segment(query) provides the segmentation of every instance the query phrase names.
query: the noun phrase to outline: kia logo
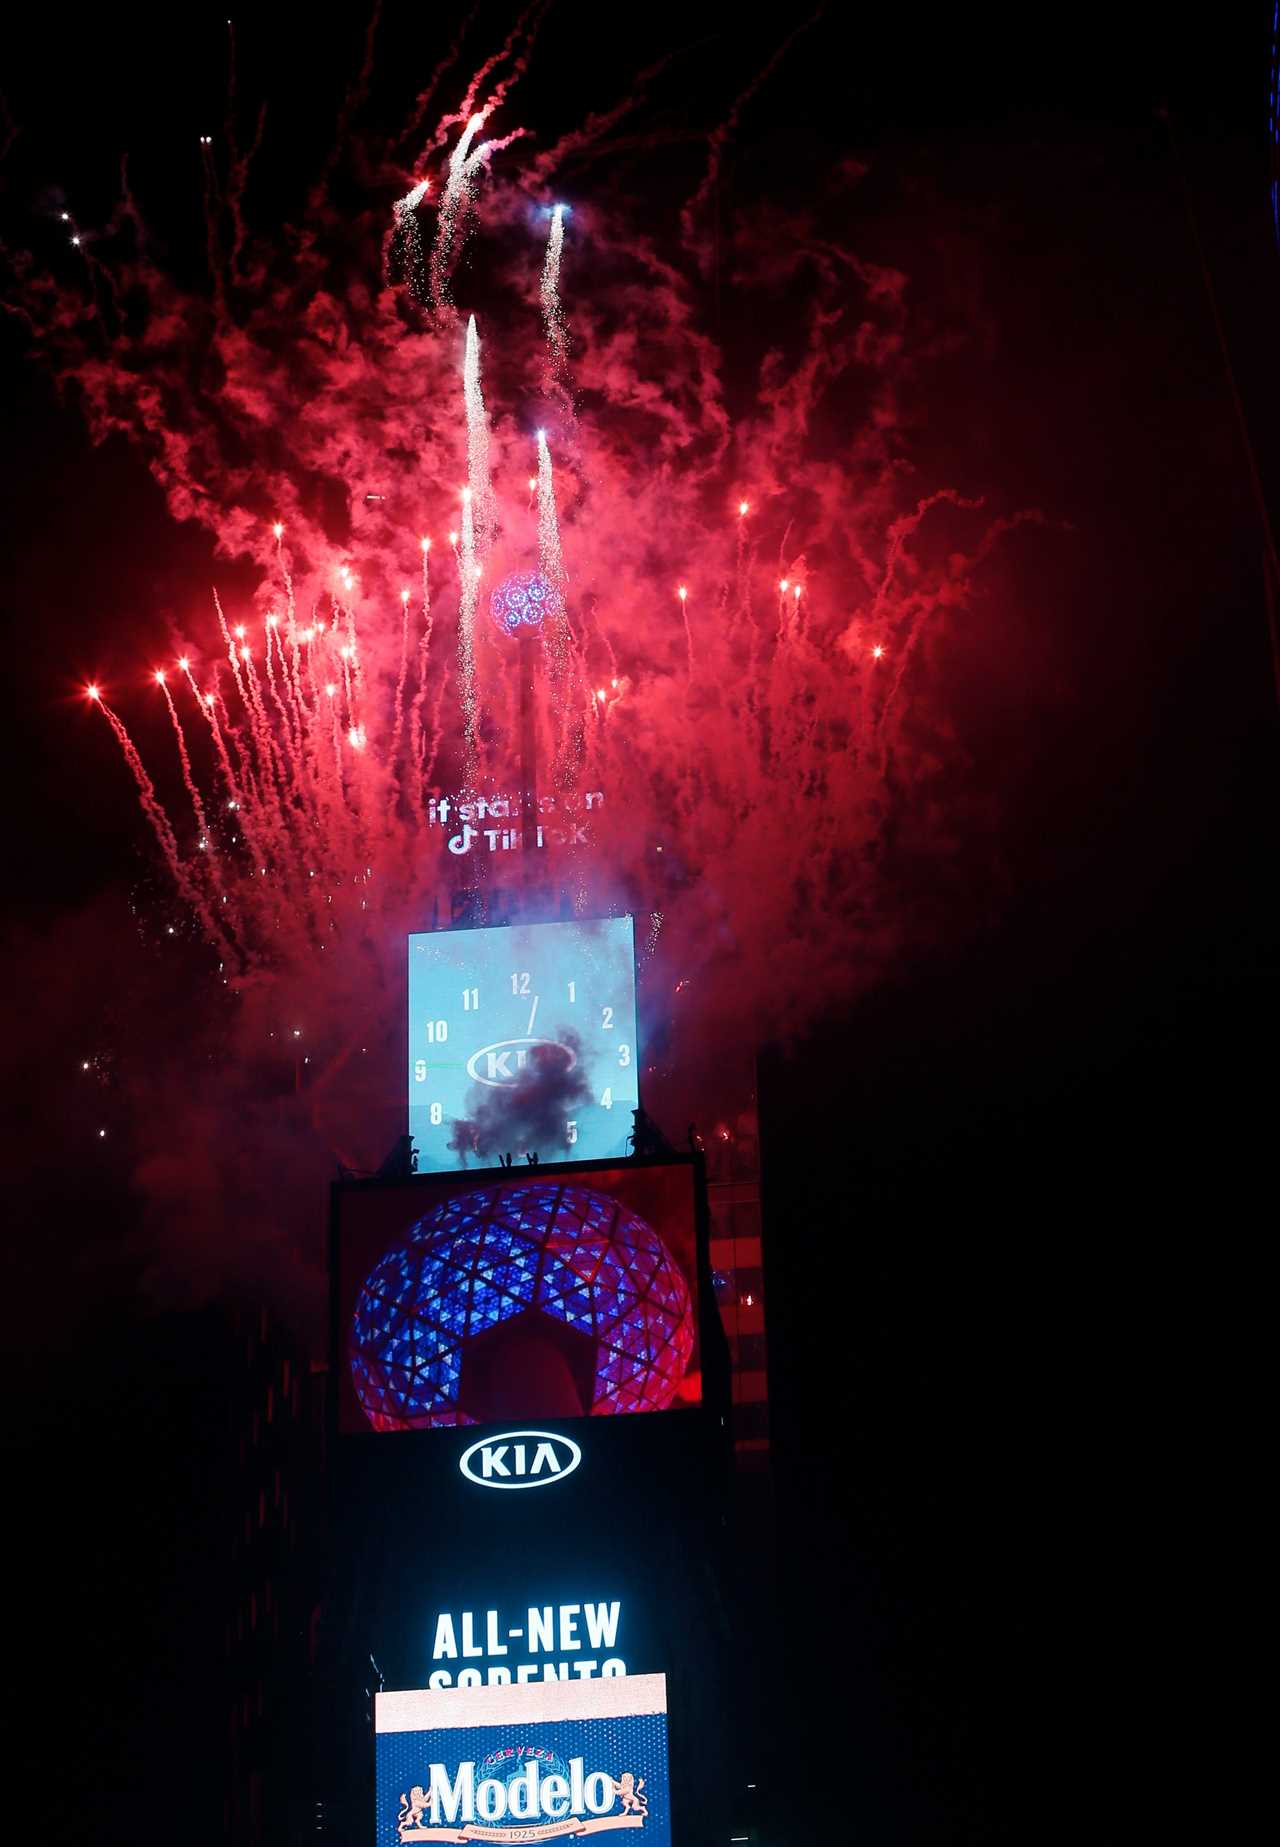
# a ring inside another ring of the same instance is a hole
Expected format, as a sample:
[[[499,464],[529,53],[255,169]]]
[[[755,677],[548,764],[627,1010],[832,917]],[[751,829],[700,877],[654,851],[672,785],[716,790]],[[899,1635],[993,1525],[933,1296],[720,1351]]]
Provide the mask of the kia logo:
[[[529,1061],[531,1048],[545,1046],[559,1053],[565,1061],[565,1070],[571,1070],[576,1063],[575,1053],[570,1048],[550,1039],[525,1037],[495,1043],[474,1052],[465,1065],[468,1075],[475,1081],[493,1088],[512,1087],[518,1083]]]
[[[563,1479],[577,1468],[581,1460],[581,1449],[571,1438],[547,1432],[522,1430],[482,1439],[469,1447],[460,1458],[459,1467],[464,1476],[477,1485],[503,1489],[522,1489],[546,1485]]]

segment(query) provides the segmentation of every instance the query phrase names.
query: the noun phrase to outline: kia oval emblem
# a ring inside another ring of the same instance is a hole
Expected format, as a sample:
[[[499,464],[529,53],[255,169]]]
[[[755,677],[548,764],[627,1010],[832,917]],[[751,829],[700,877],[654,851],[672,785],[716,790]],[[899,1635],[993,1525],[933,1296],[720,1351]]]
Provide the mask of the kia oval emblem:
[[[466,1062],[467,1075],[474,1081],[491,1088],[512,1088],[521,1081],[535,1048],[546,1048],[560,1055],[566,1071],[574,1069],[577,1061],[573,1049],[554,1040],[537,1037],[524,1037],[494,1043],[475,1051]]]
[[[564,1435],[534,1430],[519,1430],[481,1439],[469,1447],[459,1459],[460,1472],[476,1485],[502,1489],[523,1489],[547,1485],[564,1479],[580,1465],[582,1453],[576,1442]]]

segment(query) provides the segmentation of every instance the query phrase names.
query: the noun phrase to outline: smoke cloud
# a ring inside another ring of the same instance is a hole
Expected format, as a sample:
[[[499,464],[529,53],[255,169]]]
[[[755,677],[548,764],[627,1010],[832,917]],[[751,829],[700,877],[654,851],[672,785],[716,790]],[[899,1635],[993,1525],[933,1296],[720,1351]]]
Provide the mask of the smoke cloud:
[[[573,1150],[565,1141],[565,1122],[572,1119],[574,1109],[591,1101],[591,1089],[585,1078],[580,1037],[566,1026],[553,1035],[557,1043],[532,1046],[527,1061],[509,1087],[490,1088],[474,1083],[471,1113],[454,1121],[449,1146],[460,1154],[464,1164],[471,1155],[491,1165],[496,1156],[536,1154],[543,1160],[571,1158]]]
[[[282,1103],[261,1103],[264,1060],[301,1125],[297,1145],[371,1169],[398,1133],[404,935],[450,919],[635,913],[641,959],[642,1097],[661,1122],[730,1118],[749,1100],[752,1047],[799,1033],[956,919],[951,865],[981,802],[967,790],[937,649],[950,628],[968,622],[991,547],[1028,515],[918,474],[911,443],[929,396],[964,337],[914,308],[906,274],[856,249],[859,166],[846,162],[786,212],[764,200],[722,228],[720,282],[737,336],[731,364],[710,329],[703,275],[706,174],[664,223],[591,164],[594,135],[617,128],[621,104],[559,141],[578,182],[571,214],[553,214],[554,159],[508,111],[536,75],[538,10],[426,135],[426,95],[448,85],[438,69],[411,116],[423,156],[406,169],[394,135],[343,147],[345,184],[316,186],[298,225],[253,225],[244,207],[250,156],[206,159],[209,286],[194,289],[160,267],[131,196],[99,231],[82,226],[87,267],[75,288],[20,259],[10,291],[45,362],[77,393],[95,441],[121,434],[138,449],[178,520],[196,522],[252,592],[214,607],[211,585],[192,584],[187,608],[145,634],[172,691],[172,752],[146,762],[181,871],[169,913],[205,955],[207,986],[187,1003],[220,1048],[192,1081],[177,1082],[178,1051],[157,1041],[136,1141],[138,1186],[165,1220],[207,1215],[237,1197],[268,1242],[274,1209],[246,1179],[246,1161],[269,1162]],[[456,1126],[456,1147],[482,1157],[550,1142],[579,1093],[572,1070],[532,1061],[515,1090],[484,1099]],[[588,830],[548,823],[536,850],[498,827],[460,851],[453,828],[432,825],[430,801],[520,790],[532,737],[540,790],[567,810],[578,790],[604,792]],[[513,573],[543,568],[562,594],[525,659],[486,615],[491,590]],[[132,773],[104,724],[93,774]],[[107,688],[121,727],[157,690]],[[762,106],[753,84],[710,143],[715,168],[744,101]],[[531,674],[533,716],[522,732],[520,699]]]

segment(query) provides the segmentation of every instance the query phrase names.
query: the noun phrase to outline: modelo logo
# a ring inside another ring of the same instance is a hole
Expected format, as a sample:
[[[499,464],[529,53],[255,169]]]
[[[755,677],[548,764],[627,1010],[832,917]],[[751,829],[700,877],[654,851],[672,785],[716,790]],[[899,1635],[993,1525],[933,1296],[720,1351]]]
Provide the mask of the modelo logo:
[[[401,1797],[396,1830],[402,1842],[421,1840],[490,1841],[499,1842],[542,1841],[620,1829],[643,1830],[650,1810],[645,1778],[627,1770],[617,1777],[607,1770],[585,1771],[585,1758],[572,1756],[566,1764],[551,1752],[521,1748],[492,1754],[482,1762],[479,1782],[475,1760],[462,1761],[451,1780],[447,1764],[431,1762],[427,1786],[417,1785]],[[620,1812],[607,1821],[586,1819],[610,1815],[618,1807]],[[497,1827],[484,1825],[504,1822],[524,1825]]]
[[[493,1043],[473,1053],[466,1065],[467,1074],[476,1082],[495,1088],[512,1087],[518,1083],[529,1061],[531,1048],[548,1047],[563,1058],[565,1071],[573,1070],[577,1059],[571,1048],[551,1039],[526,1037]]]
[[[478,1485],[503,1489],[522,1489],[543,1486],[562,1480],[577,1469],[581,1461],[581,1449],[572,1439],[557,1434],[535,1431],[516,1431],[480,1440],[469,1447],[460,1458],[459,1467],[464,1476]]]

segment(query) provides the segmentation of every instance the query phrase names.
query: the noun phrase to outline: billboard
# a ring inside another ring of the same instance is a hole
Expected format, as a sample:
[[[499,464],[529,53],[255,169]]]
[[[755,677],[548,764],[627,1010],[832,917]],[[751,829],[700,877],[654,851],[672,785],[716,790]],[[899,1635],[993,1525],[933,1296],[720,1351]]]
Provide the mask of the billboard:
[[[510,1490],[538,1486],[572,1472],[577,1445],[569,1434],[541,1429],[541,1422],[696,1408],[703,1400],[702,1345],[699,1328],[699,1199],[695,1161],[678,1158],[591,1163],[337,1185],[334,1194],[334,1357],[337,1428],[343,1435],[466,1426],[510,1426],[506,1448],[476,1443],[463,1462],[463,1474],[482,1485]]]
[[[507,1153],[520,1160],[532,1153],[547,1161],[624,1156],[638,1097],[633,923],[629,916],[423,933],[408,938],[408,1124],[422,1174],[494,1165]]]
[[[377,1847],[400,1847],[401,1842],[543,1842],[622,1832],[636,1833],[647,1847],[669,1847],[672,1842],[665,1675],[654,1675],[458,1690],[379,1693],[375,1700]]]

